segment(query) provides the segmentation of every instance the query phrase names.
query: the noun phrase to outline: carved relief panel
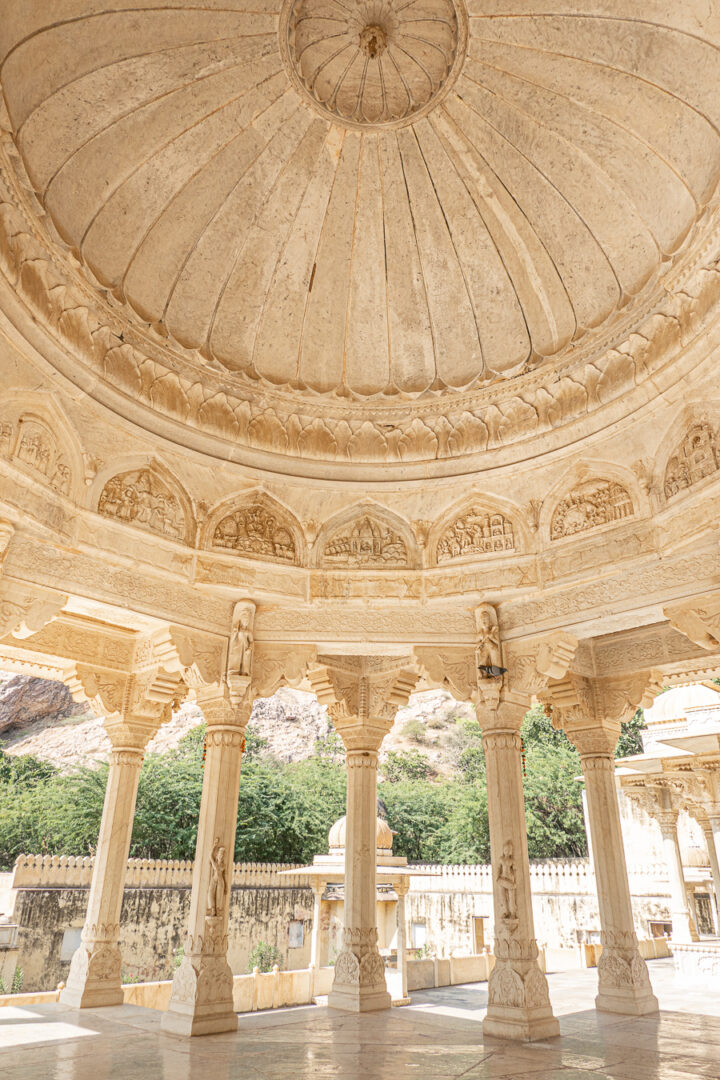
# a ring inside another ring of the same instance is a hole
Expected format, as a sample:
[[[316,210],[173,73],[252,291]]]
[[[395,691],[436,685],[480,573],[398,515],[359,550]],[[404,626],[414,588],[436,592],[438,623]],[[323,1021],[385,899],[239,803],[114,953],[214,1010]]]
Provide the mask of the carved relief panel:
[[[705,477],[714,474],[720,467],[720,449],[718,445],[717,436],[711,425],[705,422],[700,422],[691,426],[680,444],[670,458],[666,470],[664,484],[665,497],[669,499],[681,491],[689,488]]]
[[[214,547],[228,549],[249,557],[270,558],[289,563],[298,564],[299,560],[294,537],[291,529],[282,522],[279,517],[258,501],[235,510],[220,520],[213,532],[212,542]]]
[[[380,568],[404,566],[408,566],[408,553],[404,539],[387,525],[368,514],[341,527],[327,541],[323,549],[321,560],[323,565],[347,568],[371,566]]]
[[[614,481],[602,480],[589,480],[575,487],[558,505],[552,517],[550,532],[552,540],[574,535],[588,530],[633,516],[634,512],[633,502],[627,490],[620,484]]]
[[[60,494],[68,494],[71,486],[71,470],[67,459],[59,447],[56,439],[49,427],[36,417],[25,415],[20,418],[16,424],[9,421],[0,421],[0,455],[20,463]]]
[[[186,539],[186,518],[180,501],[161,478],[150,469],[144,468],[116,475],[105,484],[98,503],[98,511],[104,515],[155,532],[177,539]]]
[[[512,523],[500,513],[490,513],[475,507],[456,518],[440,537],[437,549],[437,562],[441,563],[453,560],[486,554],[514,551],[516,546]]]

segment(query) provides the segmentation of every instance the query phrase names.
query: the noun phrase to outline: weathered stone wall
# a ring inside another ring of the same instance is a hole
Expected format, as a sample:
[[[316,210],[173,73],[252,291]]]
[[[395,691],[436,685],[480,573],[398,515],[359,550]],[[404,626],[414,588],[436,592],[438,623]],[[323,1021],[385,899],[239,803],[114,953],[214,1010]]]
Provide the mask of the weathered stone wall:
[[[13,920],[19,924],[18,940],[25,991],[52,989],[68,975],[70,959],[79,939],[87,905],[91,860],[56,859],[22,858],[18,866]],[[312,893],[302,879],[283,878],[277,866],[236,865],[230,903],[228,959],[235,974],[246,972],[250,950],[262,940],[278,947],[283,968],[302,968],[309,965],[313,902]],[[153,864],[134,859],[128,876],[147,882],[125,888],[121,919],[121,943],[124,975],[130,979],[153,980],[171,977],[177,951],[183,944],[189,911],[191,864]],[[302,946],[290,946],[290,922],[302,922]],[[177,883],[159,882],[157,878],[176,879]],[[85,879],[82,884],[72,884],[72,878]]]

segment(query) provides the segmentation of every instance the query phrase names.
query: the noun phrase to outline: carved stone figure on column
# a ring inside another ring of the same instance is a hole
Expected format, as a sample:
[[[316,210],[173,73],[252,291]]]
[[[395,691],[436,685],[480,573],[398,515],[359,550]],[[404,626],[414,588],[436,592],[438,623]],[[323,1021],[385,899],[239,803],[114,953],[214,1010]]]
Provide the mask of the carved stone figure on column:
[[[484,605],[477,611],[477,627],[478,637],[476,659],[479,674],[481,678],[488,678],[487,669],[501,669],[501,656],[500,635],[496,612],[490,605]]]
[[[234,614],[232,635],[230,643],[228,665],[228,673],[244,676],[251,675],[252,665],[253,635],[251,630],[253,612],[250,605],[241,602],[236,605]]]
[[[511,842],[506,842],[503,848],[503,854],[499,860],[497,880],[500,887],[503,901],[503,909],[502,918],[507,921],[517,920],[516,877],[513,856],[513,847]]]
[[[224,912],[226,895],[226,872],[225,868],[226,850],[220,843],[217,837],[210,856],[210,880],[208,888],[207,905],[207,915],[215,917]]]

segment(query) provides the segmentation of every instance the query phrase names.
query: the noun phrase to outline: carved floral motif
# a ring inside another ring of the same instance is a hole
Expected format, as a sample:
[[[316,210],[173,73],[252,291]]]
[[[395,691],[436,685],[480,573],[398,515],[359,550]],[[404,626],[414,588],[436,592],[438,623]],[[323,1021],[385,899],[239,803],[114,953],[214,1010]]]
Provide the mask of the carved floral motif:
[[[114,476],[106,484],[99,498],[98,511],[106,516],[155,532],[178,539],[183,539],[186,531],[185,515],[178,499],[160,477],[149,469],[139,469]]]
[[[294,563],[298,562],[295,542],[292,533],[278,518],[260,503],[253,504],[236,510],[224,517],[216,526],[213,536],[213,546],[234,550],[243,555],[269,557],[285,562]]]
[[[472,556],[516,550],[512,523],[500,513],[493,514],[474,508],[457,518],[445,531],[438,542],[437,555],[438,563]]]
[[[406,545],[401,536],[385,524],[370,516],[366,515],[335,532],[325,545],[323,552],[323,563],[329,566],[356,567],[364,566],[385,567],[405,566],[409,563]]]
[[[632,500],[626,489],[618,482],[590,480],[579,485],[560,502],[553,514],[550,531],[552,540],[577,534],[619,520],[633,516],[634,510]]]
[[[666,498],[670,498],[716,472],[720,467],[720,449],[715,431],[708,423],[702,422],[692,425],[668,462],[665,475],[664,490]]]

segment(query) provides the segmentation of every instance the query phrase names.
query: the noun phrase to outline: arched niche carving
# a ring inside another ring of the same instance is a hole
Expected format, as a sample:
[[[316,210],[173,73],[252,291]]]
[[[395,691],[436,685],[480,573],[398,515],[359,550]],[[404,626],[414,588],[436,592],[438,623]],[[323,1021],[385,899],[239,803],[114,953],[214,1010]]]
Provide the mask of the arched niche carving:
[[[120,522],[184,543],[191,543],[193,539],[194,523],[189,497],[169,471],[157,462],[137,464],[133,467],[124,469],[105,479],[98,496],[97,509],[100,514]]]
[[[0,408],[0,456],[8,459],[59,495],[70,496],[76,494],[76,487],[82,473],[82,458],[76,439],[63,415],[53,402],[40,400],[25,403],[21,398],[11,398]]]
[[[298,522],[290,512],[275,500],[263,493],[257,493],[242,500],[224,504],[210,516],[206,533],[206,544],[211,548],[253,559],[265,560],[292,565],[303,565],[305,549],[303,534]]]
[[[696,420],[687,427],[684,435],[669,457],[664,473],[663,488],[665,499],[671,499],[682,491],[690,488],[705,478],[714,474],[720,469],[720,443],[716,427],[707,420]]]
[[[549,528],[551,542],[593,530],[602,526],[613,524],[635,516],[635,507],[632,496],[625,485],[615,479],[600,477],[592,477],[581,481],[573,486],[556,504],[551,516]]]
[[[415,567],[420,565],[415,538],[407,522],[382,507],[369,504],[359,507],[352,507],[328,522],[319,535],[315,544],[313,555],[313,565],[327,569],[394,569]]]
[[[431,548],[434,563],[441,566],[455,562],[506,556],[523,551],[525,547],[524,537],[516,516],[478,496],[452,511],[434,527]]]

